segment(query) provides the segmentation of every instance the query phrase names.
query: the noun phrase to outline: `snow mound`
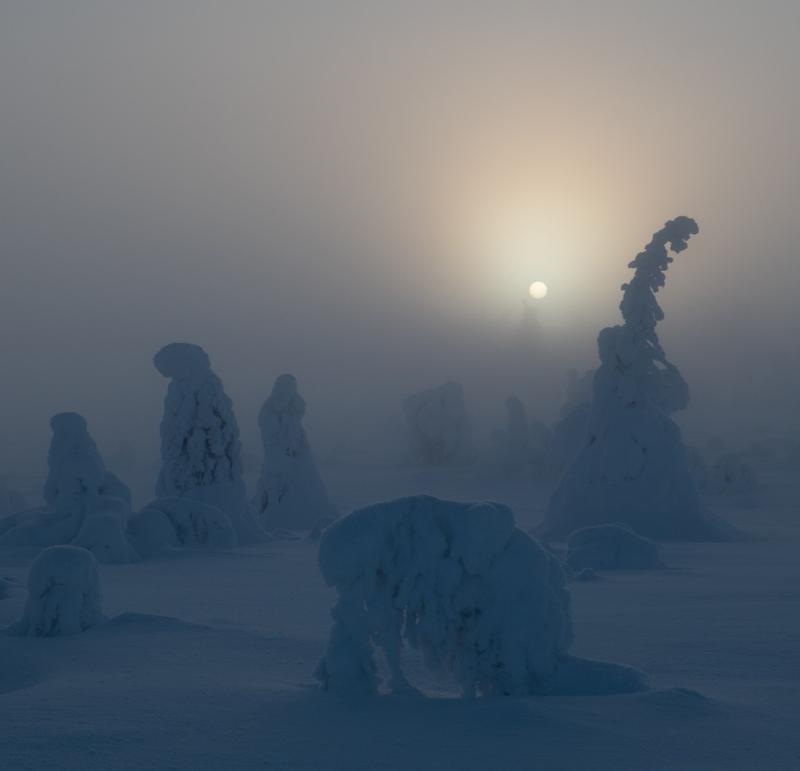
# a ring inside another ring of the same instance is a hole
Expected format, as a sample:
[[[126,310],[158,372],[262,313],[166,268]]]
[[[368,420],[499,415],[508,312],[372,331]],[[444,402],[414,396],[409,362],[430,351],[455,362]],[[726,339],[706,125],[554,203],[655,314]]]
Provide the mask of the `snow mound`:
[[[180,546],[195,546],[213,548],[231,548],[237,544],[236,534],[229,518],[221,509],[198,500],[187,498],[166,497],[151,501],[144,510],[150,512],[161,512],[170,524],[176,541]],[[164,546],[163,536],[157,536],[158,531],[166,533],[163,527],[163,521],[156,518],[154,514],[150,514],[137,518],[137,525],[144,528],[150,527],[147,537],[156,542],[160,539]]]
[[[284,374],[276,379],[271,393],[260,411],[259,421],[264,457],[263,464],[254,505],[261,518],[261,523],[267,531],[279,529],[311,529],[320,519],[334,519],[337,513],[326,492],[302,423],[307,405],[299,392],[295,376]]]
[[[336,691],[374,693],[382,686],[378,672],[378,656],[388,665],[388,688],[394,692],[412,690],[401,668],[401,650],[404,644],[421,651],[429,668],[452,673],[464,696],[551,692],[560,668],[572,660],[566,653],[572,637],[569,593],[559,561],[516,526],[511,509],[498,503],[457,503],[420,495],[360,509],[337,521],[322,533],[318,561],[326,582],[338,590],[338,601],[332,612],[333,624],[326,651],[315,673],[324,688]]]
[[[99,562],[115,564],[138,561],[139,556],[126,537],[126,523],[129,512],[129,503],[121,498],[103,497],[98,500],[97,510],[86,518],[72,544],[89,550]]]
[[[413,461],[425,465],[440,466],[463,465],[473,460],[475,456],[472,440],[472,432],[464,401],[463,388],[458,382],[449,381],[441,386],[419,392],[406,398],[403,405],[410,451]]]
[[[550,501],[541,532],[545,538],[561,538],[580,527],[624,521],[644,535],[663,540],[722,540],[735,537],[734,530],[711,515],[703,505],[686,459],[680,429],[669,415],[689,404],[689,388],[677,368],[667,360],[655,329],[664,315],[655,295],[665,283],[665,273],[672,260],[667,247],[677,253],[686,248],[689,238],[698,232],[697,224],[688,217],[679,217],[666,224],[628,266],[635,269],[634,277],[624,286],[620,307],[624,325],[603,329],[598,336],[599,366],[592,379],[593,397],[589,422],[580,452],[564,474]]]
[[[92,553],[83,548],[61,545],[45,549],[32,564],[28,579],[28,597],[21,619],[9,629],[12,634],[45,637],[75,634],[97,625],[104,620],[97,563]]]
[[[139,555],[146,559],[174,548],[180,546],[175,529],[172,522],[164,512],[156,509],[147,508],[135,513],[129,518],[127,526],[127,535]]]
[[[579,573],[587,569],[596,570],[630,569],[635,570],[659,568],[664,566],[659,557],[659,547],[654,541],[640,536],[623,524],[610,524],[582,528],[570,534],[567,543],[568,550],[566,560],[570,568]]]
[[[161,443],[161,466],[155,492],[159,498],[170,497],[190,498],[221,508],[230,519],[241,543],[251,543],[265,540],[265,534],[258,524],[248,500],[244,482],[239,431],[231,400],[225,392],[222,382],[212,370],[208,356],[199,346],[186,343],[172,343],[161,349],[154,357],[155,367],[162,375],[171,379],[167,392],[160,429]]]

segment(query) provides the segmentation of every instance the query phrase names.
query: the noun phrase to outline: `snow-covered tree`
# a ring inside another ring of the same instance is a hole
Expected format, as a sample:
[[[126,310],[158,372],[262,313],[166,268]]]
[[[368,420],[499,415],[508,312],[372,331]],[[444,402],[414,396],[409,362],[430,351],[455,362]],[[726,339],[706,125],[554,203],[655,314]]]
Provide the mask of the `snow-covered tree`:
[[[241,448],[238,426],[231,401],[225,392],[221,381],[211,368],[209,357],[201,347],[186,343],[172,343],[162,348],[154,358],[155,367],[163,376],[171,379],[164,404],[164,412],[161,424],[161,467],[156,486],[156,494],[159,498],[180,497],[195,499],[219,508],[229,516],[241,544],[263,540],[265,536],[257,522],[248,500],[242,473]]]
[[[258,419],[264,454],[257,495],[254,504],[266,530],[289,529],[311,529],[322,520],[329,520],[336,517],[336,510],[327,495],[302,423],[307,405],[298,390],[296,378],[289,374],[283,374],[276,379],[270,395],[262,407]]]
[[[20,493],[14,490],[9,488],[4,480],[0,477],[0,518],[19,512],[27,508],[27,503],[24,496]]]
[[[326,582],[337,589],[338,601],[332,612],[333,625],[325,654],[315,673],[324,688],[342,692],[375,693],[381,685],[378,657],[387,663],[389,689],[395,692],[413,690],[400,664],[403,645],[420,650],[429,669],[451,673],[464,696],[520,695],[557,690],[562,673],[566,671],[590,690],[635,690],[642,687],[640,678],[629,669],[592,662],[596,682],[589,684],[576,660],[566,654],[572,637],[569,595],[560,562],[515,525],[511,509],[495,503],[458,503],[422,496],[396,500],[355,511],[327,528],[320,539],[319,564]]]
[[[68,412],[55,415],[50,422],[53,434],[48,456],[48,474],[43,493],[46,504],[45,508],[23,511],[0,520],[0,543],[43,546],[73,543],[89,547],[98,559],[105,562],[127,562],[136,559],[136,554],[127,542],[124,534],[126,519],[130,509],[130,491],[116,476],[107,470],[96,445],[89,433],[86,420],[77,413]]]
[[[676,367],[667,360],[655,329],[663,314],[655,295],[665,283],[665,272],[673,259],[668,252],[683,252],[690,237],[699,231],[695,221],[682,216],[668,222],[629,266],[635,270],[632,280],[624,286],[620,307],[624,324],[602,330],[598,338],[600,365],[593,378],[593,399],[588,429],[581,451],[565,473],[550,502],[542,532],[548,537],[562,537],[583,526],[624,521],[641,534],[660,539],[689,540],[721,539],[731,532],[704,509],[688,466],[679,428],[671,419],[669,414],[686,406],[689,398],[688,387]]]
[[[449,381],[438,387],[424,390],[406,398],[403,404],[411,456],[414,461],[426,465],[458,465],[470,462],[474,457],[471,428],[465,405],[462,385],[453,381]]]
[[[92,553],[85,549],[74,546],[60,545],[45,549],[36,559],[31,567],[28,579],[28,596],[22,616],[9,630],[13,635],[46,637],[75,634],[100,624],[104,619],[97,562]]]
[[[553,439],[551,430],[542,422],[535,420],[529,420],[525,406],[519,398],[512,396],[507,399],[505,403],[507,413],[505,429],[494,433],[495,455],[501,468],[511,472],[522,472],[535,478],[549,477],[554,470],[552,444]]]
[[[593,370],[586,371],[581,377],[575,370],[570,370],[568,375],[565,401],[561,408],[559,418],[553,428],[553,439],[552,446],[554,467],[559,473],[564,471],[576,458],[583,446],[586,438],[591,412]]]

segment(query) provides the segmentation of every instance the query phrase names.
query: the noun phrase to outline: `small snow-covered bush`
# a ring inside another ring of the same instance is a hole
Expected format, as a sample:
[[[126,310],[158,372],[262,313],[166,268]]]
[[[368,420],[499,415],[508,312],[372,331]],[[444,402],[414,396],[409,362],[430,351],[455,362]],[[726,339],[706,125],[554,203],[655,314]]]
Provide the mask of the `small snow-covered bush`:
[[[45,549],[32,564],[28,579],[28,598],[21,619],[10,628],[11,633],[26,636],[38,636],[45,637],[75,634],[97,625],[104,620],[97,563],[91,552],[80,547],[61,545]]]
[[[649,569],[663,567],[659,554],[659,546],[651,540],[640,536],[624,524],[608,524],[583,528],[573,532],[568,538],[566,562],[573,571],[581,571],[585,569],[601,570],[606,569]]]
[[[450,381],[441,386],[416,393],[406,398],[403,405],[411,457],[414,462],[434,466],[459,465],[469,463],[475,456],[470,422],[466,411],[462,385],[456,382]]]
[[[236,533],[228,516],[220,509],[203,502],[189,498],[166,497],[154,500],[145,506],[145,510],[162,512],[170,522],[177,543],[183,546],[200,546],[214,548],[230,548],[237,544]],[[155,524],[153,515],[148,515],[148,519]]]
[[[283,374],[276,379],[270,395],[261,409],[258,420],[263,445],[264,459],[254,505],[266,530],[287,529],[309,529],[322,519],[334,519],[337,512],[328,497],[320,475],[302,422],[306,411],[306,404],[298,389],[296,378],[289,374]]]
[[[421,650],[430,669],[451,671],[464,695],[525,694],[548,690],[571,641],[570,601],[562,569],[556,559],[516,526],[510,508],[496,503],[455,503],[424,496],[401,499],[358,510],[332,524],[321,535],[319,564],[326,582],[338,590],[338,601],[332,612],[334,621],[326,652],[315,673],[324,688],[339,691],[375,692],[380,686],[376,653],[383,654],[389,671],[388,686],[394,691],[411,688],[401,668],[400,653],[404,644]]]

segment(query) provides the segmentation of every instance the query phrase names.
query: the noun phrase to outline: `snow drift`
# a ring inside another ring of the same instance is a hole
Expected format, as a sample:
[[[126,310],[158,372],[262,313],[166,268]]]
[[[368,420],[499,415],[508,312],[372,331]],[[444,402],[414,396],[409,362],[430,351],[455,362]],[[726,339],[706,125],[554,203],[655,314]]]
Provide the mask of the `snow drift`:
[[[689,389],[677,368],[667,360],[656,333],[656,325],[664,317],[655,295],[665,282],[665,272],[673,258],[668,255],[668,248],[677,253],[684,250],[690,237],[698,232],[697,224],[691,218],[679,217],[666,224],[629,266],[636,270],[629,284],[624,285],[620,309],[625,324],[602,330],[598,338],[600,365],[593,378],[593,399],[588,429],[580,452],[562,478],[549,503],[547,515],[541,531],[546,538],[560,538],[581,527],[623,521],[645,536],[667,540],[717,540],[732,536],[732,530],[706,512],[687,464],[680,431],[669,415],[688,405]]]
[[[406,398],[403,404],[410,453],[413,461],[424,465],[439,466],[462,465],[470,462],[475,456],[470,422],[466,411],[462,385],[450,380],[441,386],[416,393]]]
[[[305,401],[299,392],[295,376],[284,374],[276,379],[271,393],[259,413],[259,425],[262,441],[264,458],[254,505],[266,530],[287,529],[312,529],[319,521],[335,519],[337,512],[327,495],[302,423],[306,409]]]
[[[654,541],[640,536],[625,525],[617,524],[610,524],[583,528],[572,533],[567,540],[566,564],[573,570],[579,572],[588,569],[596,570],[611,569],[628,569],[635,570],[659,568],[664,566],[659,557],[659,547]]]
[[[82,548],[62,545],[50,547],[41,552],[31,567],[28,580],[28,596],[21,619],[8,630],[16,635],[46,637],[75,634],[97,625],[104,620],[97,563],[92,553]]]
[[[256,521],[248,501],[242,474],[241,448],[238,426],[231,401],[225,392],[221,381],[211,368],[208,356],[200,346],[185,343],[172,343],[162,348],[154,358],[154,365],[161,375],[171,379],[165,399],[160,431],[161,437],[161,467],[156,486],[156,494],[159,498],[174,497],[194,499],[223,510],[231,520],[240,543],[249,543],[264,540],[265,535]]]
[[[384,659],[388,669],[387,687],[394,692],[413,690],[401,668],[401,650],[404,644],[421,651],[429,668],[451,672],[464,696],[550,692],[583,668],[566,654],[572,638],[569,594],[560,562],[516,526],[511,509],[496,503],[458,503],[422,496],[397,500],[357,510],[323,531],[318,560],[326,582],[338,590],[338,601],[332,612],[333,625],[325,653],[315,673],[323,688],[343,692],[375,693],[382,685],[377,661]],[[636,690],[642,686],[639,676],[626,668],[593,663],[603,673],[604,687]]]

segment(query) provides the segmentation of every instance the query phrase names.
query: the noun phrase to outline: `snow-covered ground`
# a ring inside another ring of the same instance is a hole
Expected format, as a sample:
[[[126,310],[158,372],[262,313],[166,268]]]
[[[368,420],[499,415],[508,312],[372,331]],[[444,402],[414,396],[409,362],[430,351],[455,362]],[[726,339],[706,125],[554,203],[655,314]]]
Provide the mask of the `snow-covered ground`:
[[[407,663],[408,677],[431,697],[389,696],[350,699],[318,690],[312,674],[326,643],[335,593],[325,586],[316,564],[317,544],[307,540],[284,541],[223,551],[192,550],[135,564],[99,565],[107,623],[71,637],[31,638],[0,635],[0,769],[236,769],[379,770],[623,769],[776,770],[800,768],[800,511],[800,487],[788,470],[761,476],[768,488],[759,509],[715,509],[755,539],[736,543],[664,544],[661,554],[666,570],[606,572],[602,581],[571,582],[576,655],[621,662],[645,671],[652,690],[628,695],[457,699],[454,684],[432,679],[414,658]],[[341,511],[391,497],[425,493],[458,500],[492,499],[512,505],[521,528],[533,527],[542,517],[550,488],[543,484],[506,480],[470,469],[421,470],[345,462],[322,469],[332,498]],[[36,549],[1,547],[0,576],[14,582],[0,605],[0,627],[19,618],[26,598],[25,583]]]

